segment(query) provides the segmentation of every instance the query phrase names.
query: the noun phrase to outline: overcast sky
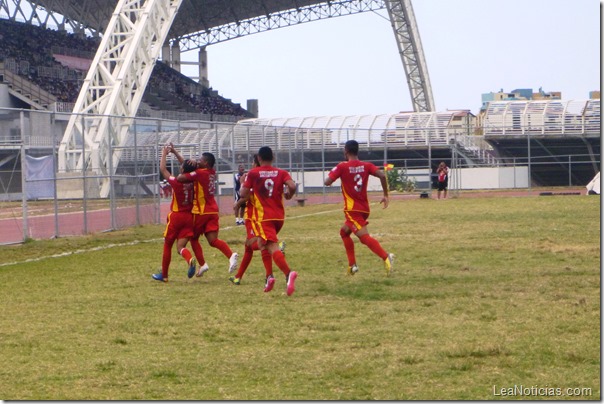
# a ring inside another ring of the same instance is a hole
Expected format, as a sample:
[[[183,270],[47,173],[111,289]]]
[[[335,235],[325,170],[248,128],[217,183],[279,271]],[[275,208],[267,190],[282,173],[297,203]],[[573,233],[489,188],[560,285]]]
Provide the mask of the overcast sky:
[[[563,100],[587,99],[590,91],[600,90],[601,36],[599,0],[413,0],[413,6],[427,64],[437,112],[449,109],[470,109],[476,114],[481,106],[481,93],[531,88],[536,92],[541,86],[544,91],[561,91]],[[308,23],[253,35],[209,46],[207,50],[210,85],[221,95],[241,104],[245,109],[247,99],[259,99],[259,117],[268,118],[324,115],[390,114],[413,109],[402,63],[386,11],[381,10]],[[183,59],[197,58],[197,50],[183,54]]]

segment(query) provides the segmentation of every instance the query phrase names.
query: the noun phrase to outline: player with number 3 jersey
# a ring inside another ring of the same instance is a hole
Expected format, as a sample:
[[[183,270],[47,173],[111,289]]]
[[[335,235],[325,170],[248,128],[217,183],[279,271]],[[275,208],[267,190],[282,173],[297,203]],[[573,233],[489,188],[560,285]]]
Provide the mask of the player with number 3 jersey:
[[[386,252],[377,240],[370,235],[367,228],[370,209],[367,191],[369,176],[374,176],[380,179],[383,191],[383,199],[379,202],[384,204],[384,208],[388,207],[389,199],[387,181],[384,172],[372,163],[360,161],[358,157],[359,143],[354,140],[350,140],[345,143],[344,154],[347,160],[340,163],[331,170],[325,182],[328,187],[340,178],[344,205],[345,221],[339,232],[344,244],[349,264],[348,273],[353,276],[358,270],[354,248],[354,243],[351,237],[351,233],[355,234],[362,244],[366,245],[370,250],[384,261],[384,265],[387,276],[391,273],[394,255]]]

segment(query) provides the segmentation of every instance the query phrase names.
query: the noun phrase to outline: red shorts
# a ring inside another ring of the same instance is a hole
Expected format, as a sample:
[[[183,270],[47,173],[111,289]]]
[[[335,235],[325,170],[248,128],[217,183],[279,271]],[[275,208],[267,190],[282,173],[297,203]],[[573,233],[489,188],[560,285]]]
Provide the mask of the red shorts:
[[[284,220],[268,220],[270,221],[254,222],[252,224],[253,230],[255,235],[261,238],[264,242],[265,245],[267,241],[278,242],[278,238],[277,235],[281,229],[284,223]]]
[[[349,211],[345,211],[345,225],[350,228],[353,233],[355,234],[369,223],[368,221],[369,213],[367,212]]]
[[[215,214],[206,214],[202,215],[196,214],[193,215],[193,237],[198,237],[204,234],[212,232],[218,232],[219,228],[219,216],[216,212]]]
[[[167,217],[167,224],[164,233],[164,238],[171,240],[186,238],[191,238],[193,235],[193,216],[191,212],[170,212]]]
[[[252,222],[250,219],[245,219],[245,222],[244,222],[246,230],[246,240],[256,237],[256,236],[253,229]]]

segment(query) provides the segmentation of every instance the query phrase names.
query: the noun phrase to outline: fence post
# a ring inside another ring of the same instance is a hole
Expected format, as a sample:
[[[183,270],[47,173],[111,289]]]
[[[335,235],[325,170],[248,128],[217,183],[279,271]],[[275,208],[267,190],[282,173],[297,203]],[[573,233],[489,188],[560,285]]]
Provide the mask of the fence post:
[[[58,155],[56,148],[58,143],[56,140],[56,133],[53,129],[52,134],[53,134],[52,139],[53,161],[53,190],[54,210],[55,232],[55,238],[58,238],[60,236],[59,229],[59,216],[58,209],[57,176],[56,161],[54,156]],[[53,112],[51,115],[51,128],[54,128],[55,124],[54,119],[55,114]]]
[[[141,185],[142,178],[139,174],[138,165],[138,156],[137,133],[137,122],[135,118],[133,124],[134,145],[135,173],[134,171],[135,179],[135,200],[136,222],[137,226],[140,226],[141,222],[140,217],[140,203],[139,192]]]
[[[114,186],[113,161],[113,157],[112,142],[108,140],[107,145],[107,150],[109,167],[108,168],[109,192],[110,203],[111,219],[111,230],[117,230],[117,220],[116,215],[117,213],[116,198]],[[111,135],[114,135],[111,132],[115,130],[115,125],[112,119],[109,119],[108,124],[108,129]]]
[[[24,120],[23,116],[23,112],[21,112],[21,148],[20,152],[21,156],[21,171],[22,193],[22,201],[23,223],[23,241],[26,241],[29,233],[28,228],[28,211],[27,198],[26,169],[25,152],[25,148],[23,136]]]
[[[527,141],[527,154],[528,174],[528,190],[530,193],[532,185],[531,182],[532,182],[531,177],[531,152],[530,135],[530,131],[526,131]]]
[[[572,173],[571,175],[572,169],[571,161],[571,157],[569,154],[568,159],[568,177],[569,181],[568,185],[569,187],[572,186]]]

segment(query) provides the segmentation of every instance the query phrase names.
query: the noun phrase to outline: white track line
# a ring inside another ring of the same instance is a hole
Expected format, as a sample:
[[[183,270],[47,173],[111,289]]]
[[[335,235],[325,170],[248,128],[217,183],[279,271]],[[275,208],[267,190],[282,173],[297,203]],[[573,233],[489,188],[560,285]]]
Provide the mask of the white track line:
[[[117,247],[130,246],[143,243],[156,242],[163,240],[163,238],[154,238],[156,239],[144,240],[136,240],[125,243],[111,244],[87,249],[83,249],[47,256],[32,258],[19,262],[0,263],[0,267],[15,265],[26,263],[36,262],[51,258],[56,258],[85,253],[104,250]],[[298,216],[288,217],[288,220],[296,219],[341,211],[341,208],[336,210],[322,211]],[[236,228],[238,226],[229,226],[219,229],[221,230],[228,230]]]

